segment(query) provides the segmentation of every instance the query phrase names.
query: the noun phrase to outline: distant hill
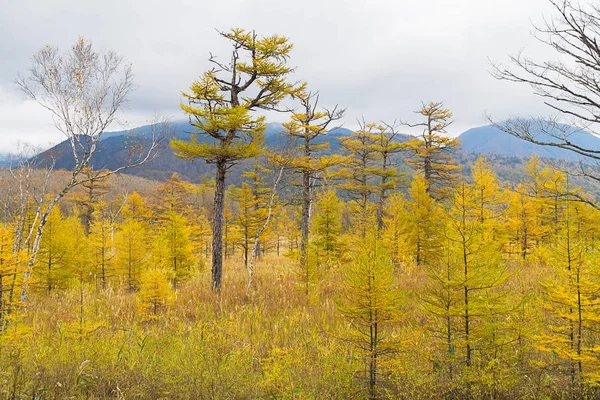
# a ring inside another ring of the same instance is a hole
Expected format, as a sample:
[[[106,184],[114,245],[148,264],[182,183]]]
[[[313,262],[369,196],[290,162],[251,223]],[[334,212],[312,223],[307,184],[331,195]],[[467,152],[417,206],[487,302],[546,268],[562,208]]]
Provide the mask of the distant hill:
[[[124,172],[150,179],[164,180],[176,172],[186,179],[194,182],[198,182],[207,177],[212,177],[214,167],[199,159],[192,161],[184,160],[175,156],[168,143],[155,159],[146,164]],[[136,129],[104,133],[91,163],[95,169],[114,169],[126,163],[127,155],[127,141],[134,137],[142,143],[149,140],[152,130],[151,124]],[[52,155],[56,160],[56,169],[71,169],[75,164],[68,142],[64,141],[35,157],[39,160],[44,160]],[[283,134],[283,126],[278,123],[268,123],[265,133],[265,143],[267,147],[273,150],[291,145],[289,137]],[[329,152],[339,152],[339,137],[351,134],[350,130],[337,126],[321,137],[315,142],[320,143],[328,142],[330,147]],[[188,139],[195,128],[185,121],[172,122],[173,132],[173,138],[182,139]],[[228,181],[233,184],[239,183],[242,172],[251,168],[252,160],[241,161],[241,168],[235,168],[231,170]],[[212,140],[204,135],[200,135],[199,140]]]
[[[517,165],[521,163],[520,159],[525,159],[536,153],[541,158],[558,159],[568,161],[578,161],[581,156],[563,149],[536,145],[514,137],[492,126],[483,126],[468,130],[459,136],[462,143],[461,159],[470,160],[471,155],[487,154],[496,160],[495,164]],[[200,159],[190,161],[177,158],[167,144],[157,158],[147,164],[125,172],[150,179],[163,180],[169,177],[174,171],[194,183],[206,178],[212,179],[214,168]],[[98,145],[97,152],[91,162],[96,169],[108,168],[113,169],[125,164],[127,157],[127,143],[133,136],[142,143],[149,138],[152,126],[146,125],[135,129],[112,132],[106,132]],[[265,144],[271,151],[294,145],[293,140],[283,133],[284,127],[279,123],[268,123],[265,133]],[[55,154],[57,169],[72,169],[74,162],[68,143],[63,142],[35,157],[42,161],[51,154]],[[329,144],[329,153],[341,152],[338,138],[352,134],[351,130],[341,127],[330,129],[327,134],[320,137],[317,142]],[[600,138],[586,132],[579,131],[569,137],[572,142],[587,148],[600,150]],[[188,139],[195,128],[186,121],[177,121],[172,124],[174,129],[173,138]],[[240,168],[232,168],[229,177],[229,183],[236,184],[240,182],[242,172],[252,167],[252,160],[241,161]],[[400,134],[398,138],[399,142],[409,140],[409,136]],[[540,136],[540,139],[549,141],[556,140],[549,137]],[[200,140],[212,140],[203,135],[199,135]],[[510,168],[506,168],[505,174],[510,174]],[[0,156],[0,167],[3,160]]]
[[[507,156],[528,158],[532,155],[535,154],[542,158],[549,158],[567,160],[579,160],[584,157],[573,152],[555,147],[537,145],[515,137],[491,125],[471,129],[458,136],[462,143],[462,149],[464,152],[480,154],[493,154]],[[573,143],[587,149],[600,150],[600,138],[584,131],[578,131],[573,133],[569,136],[569,140]],[[539,133],[537,137],[540,141],[555,142],[558,140],[543,133]]]
[[[10,161],[12,156],[10,153],[0,153],[0,168],[8,167],[10,165]]]

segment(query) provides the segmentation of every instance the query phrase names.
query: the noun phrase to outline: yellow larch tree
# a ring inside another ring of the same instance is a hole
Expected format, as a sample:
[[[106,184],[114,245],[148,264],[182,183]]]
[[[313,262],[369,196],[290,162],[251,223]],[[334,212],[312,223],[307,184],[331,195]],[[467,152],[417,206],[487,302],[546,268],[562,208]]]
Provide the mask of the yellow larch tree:
[[[310,225],[310,212],[314,199],[314,189],[319,176],[330,168],[343,162],[344,158],[337,155],[323,155],[323,151],[329,148],[329,143],[325,141],[320,144],[316,141],[326,135],[333,122],[341,119],[344,113],[344,109],[339,109],[337,105],[332,109],[319,109],[319,94],[303,91],[298,96],[301,106],[299,111],[293,111],[289,122],[284,123],[284,133],[299,141],[293,157],[280,156],[275,158],[279,163],[286,166],[300,176],[301,197],[300,201],[301,205],[300,227],[301,231],[300,252],[300,263],[302,267],[307,263]]]
[[[372,198],[380,189],[373,173],[378,170],[376,165],[377,153],[374,148],[375,144],[374,132],[376,124],[361,123],[359,128],[349,136],[344,136],[339,139],[341,146],[350,157],[344,164],[343,168],[337,173],[344,180],[337,187],[346,192],[351,200],[348,205],[351,210],[353,229],[357,234],[364,236],[370,225],[376,222],[376,205],[372,202]]]
[[[453,157],[460,148],[460,143],[458,139],[447,136],[446,129],[451,123],[452,112],[444,107],[442,102],[430,102],[426,104],[423,103],[421,109],[416,112],[425,118],[424,122],[413,124],[405,124],[411,127],[419,127],[423,129],[418,139],[410,141],[406,144],[406,149],[411,154],[406,161],[422,174],[428,185],[427,189],[431,196],[437,200],[447,197],[457,180],[460,169]]]
[[[369,400],[379,398],[377,386],[381,368],[380,364],[383,357],[396,349],[389,331],[389,324],[396,320],[400,314],[400,298],[394,287],[393,270],[393,265],[378,239],[375,227],[363,239],[350,264],[344,271],[343,289],[338,300],[338,308],[351,322],[351,335],[350,340],[363,354],[367,363],[366,378]]]
[[[549,353],[550,357],[546,363],[557,372],[569,376],[573,386],[584,383],[595,385],[600,384],[600,362],[598,358],[598,342],[600,338],[597,327],[600,322],[600,305],[597,300],[600,293],[600,270],[597,266],[600,254],[597,247],[599,212],[589,206],[567,200],[560,200],[559,207],[563,210],[557,224],[558,231],[551,245],[545,248],[544,254],[546,277],[541,283],[545,300],[543,306],[548,318],[546,327],[537,339],[537,347]]]
[[[436,202],[429,193],[427,182],[423,176],[419,174],[414,176],[409,188],[409,197],[406,203],[406,217],[405,232],[403,236],[405,242],[407,246],[408,253],[416,265],[420,266],[435,262],[440,257],[441,251],[441,228],[442,216]]]
[[[193,126],[198,129],[190,141],[174,140],[170,143],[177,155],[186,159],[200,158],[216,166],[214,208],[213,215],[212,288],[220,291],[222,282],[223,244],[223,230],[225,206],[226,176],[229,169],[241,160],[257,156],[261,151],[264,139],[265,121],[264,116],[256,116],[252,113],[257,110],[279,110],[280,102],[290,96],[294,96],[304,91],[304,85],[287,81],[294,69],[287,63],[293,46],[285,37],[277,35],[259,37],[255,32],[241,29],[233,29],[228,32],[220,32],[221,36],[229,41],[232,47],[229,61],[221,62],[211,56],[210,61],[215,64],[215,68],[210,69],[191,85],[189,93],[184,93],[187,103],[181,103],[182,110],[189,115]]]

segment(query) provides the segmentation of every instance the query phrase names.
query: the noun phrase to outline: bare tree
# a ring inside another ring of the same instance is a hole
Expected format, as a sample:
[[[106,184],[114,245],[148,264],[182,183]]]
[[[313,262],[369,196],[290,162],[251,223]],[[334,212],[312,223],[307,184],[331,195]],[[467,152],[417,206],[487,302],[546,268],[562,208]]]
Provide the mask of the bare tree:
[[[554,115],[547,118],[512,118],[502,124],[489,119],[498,128],[514,136],[535,144],[564,149],[580,155],[583,160],[575,173],[600,181],[600,148],[589,148],[583,146],[575,140],[575,133],[585,130],[597,135],[600,122],[600,48],[598,41],[600,34],[600,6],[594,1],[548,0],[554,11],[552,18],[545,18],[540,25],[534,25],[534,35],[539,41],[555,50],[558,56],[553,60],[538,61],[519,53],[510,57],[511,65],[494,64],[492,74],[498,79],[530,85],[536,95],[541,97]]]
[[[70,51],[61,55],[57,48],[46,46],[33,56],[31,66],[25,75],[18,76],[16,83],[28,97],[34,100],[52,114],[55,127],[63,134],[70,147],[74,163],[68,180],[52,197],[50,201],[41,207],[28,263],[22,295],[22,301],[26,301],[27,280],[30,276],[40,245],[40,241],[49,215],[62,198],[75,187],[90,180],[81,172],[91,166],[91,162],[103,134],[110,125],[117,121],[117,114],[125,104],[128,96],[134,88],[131,66],[112,50],[103,54],[95,52],[90,43],[81,38],[72,47]],[[141,165],[153,159],[160,149],[169,129],[168,124],[164,121],[153,124],[152,133],[145,140],[130,147],[128,159],[125,164],[115,169],[102,171],[95,179],[100,179],[118,172]]]

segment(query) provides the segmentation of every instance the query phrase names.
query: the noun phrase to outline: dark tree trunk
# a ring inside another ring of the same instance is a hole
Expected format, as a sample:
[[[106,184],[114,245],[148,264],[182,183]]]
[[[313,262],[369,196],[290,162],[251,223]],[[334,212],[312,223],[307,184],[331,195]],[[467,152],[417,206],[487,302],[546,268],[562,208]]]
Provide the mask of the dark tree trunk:
[[[220,291],[222,283],[223,249],[223,235],[224,213],[225,182],[227,169],[225,161],[218,161],[216,164],[215,192],[214,203],[213,226],[212,261],[212,285],[213,289]]]

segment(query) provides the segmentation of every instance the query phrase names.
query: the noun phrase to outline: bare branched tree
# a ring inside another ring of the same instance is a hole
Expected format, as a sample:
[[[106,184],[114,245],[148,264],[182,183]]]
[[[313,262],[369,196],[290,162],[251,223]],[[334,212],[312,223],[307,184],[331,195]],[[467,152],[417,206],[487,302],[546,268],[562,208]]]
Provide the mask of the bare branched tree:
[[[557,54],[556,59],[540,61],[527,57],[521,52],[510,57],[511,65],[494,64],[492,74],[498,79],[530,85],[536,95],[541,97],[546,105],[551,109],[553,116],[546,118],[511,118],[507,121],[500,123],[488,118],[498,128],[514,136],[535,144],[568,150],[581,156],[578,174],[600,181],[600,147],[586,146],[576,140],[577,134],[584,130],[596,135],[600,132],[600,50],[598,42],[600,35],[600,6],[594,1],[549,0],[555,14],[550,18],[545,18],[540,25],[534,25],[534,35],[539,41],[555,50]]]
[[[131,66],[112,50],[103,54],[93,51],[92,44],[80,38],[68,53],[61,54],[57,48],[46,46],[33,56],[31,66],[25,75],[18,76],[16,83],[27,96],[49,111],[52,115],[55,127],[61,132],[70,146],[74,164],[67,182],[41,207],[32,244],[21,300],[26,301],[27,283],[38,252],[45,225],[51,212],[63,197],[75,187],[91,179],[81,172],[91,166],[91,162],[103,134],[107,128],[117,121],[118,113],[126,103],[128,96],[134,88]],[[99,179],[149,162],[156,156],[169,132],[169,124],[165,121],[155,121],[151,134],[144,140],[131,146],[127,163],[115,169],[102,171],[99,175],[95,175],[93,179]]]

